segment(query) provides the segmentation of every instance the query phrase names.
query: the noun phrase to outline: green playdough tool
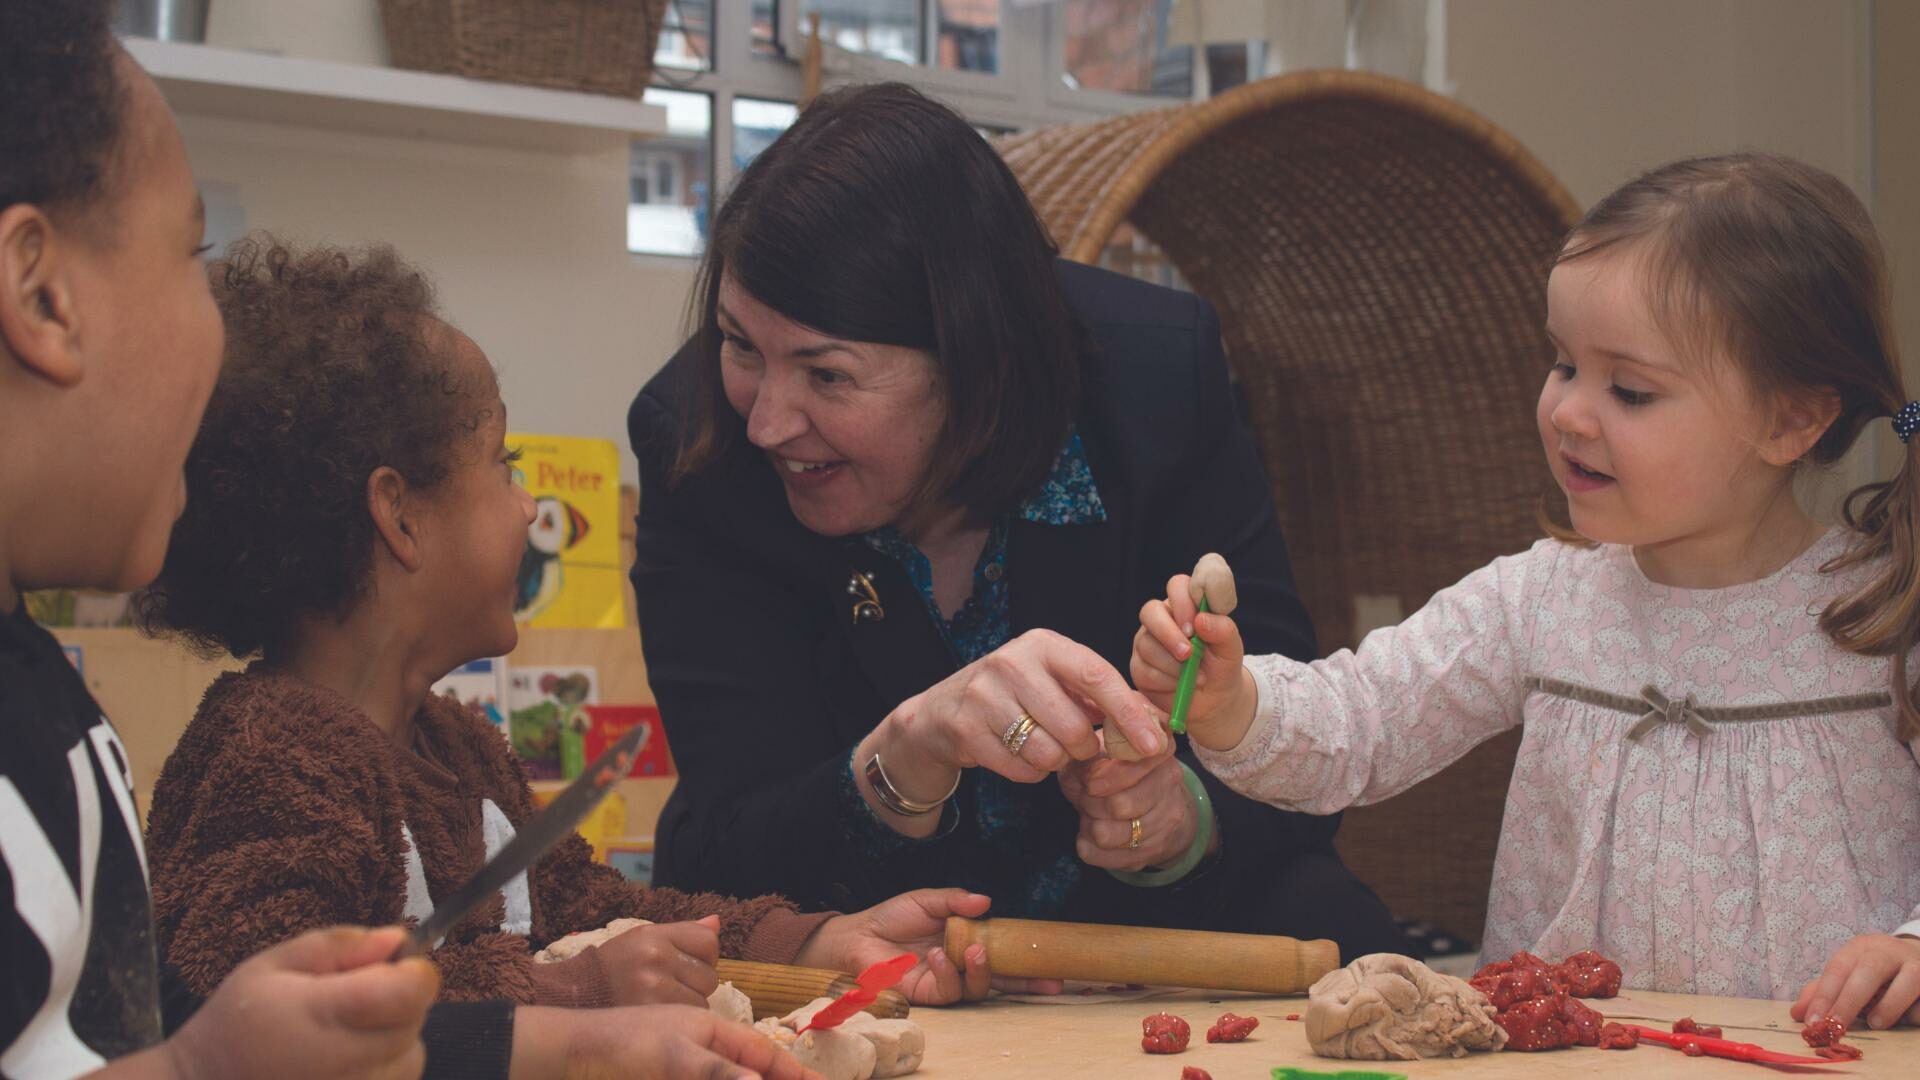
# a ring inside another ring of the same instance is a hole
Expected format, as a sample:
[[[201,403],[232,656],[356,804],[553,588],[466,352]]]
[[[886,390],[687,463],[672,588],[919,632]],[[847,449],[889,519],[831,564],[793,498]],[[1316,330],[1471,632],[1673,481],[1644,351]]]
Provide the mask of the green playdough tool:
[[[1216,553],[1208,553],[1198,560],[1191,575],[1189,589],[1199,613],[1216,613],[1228,616],[1237,605],[1237,592],[1231,569],[1223,557]],[[1189,711],[1200,665],[1205,652],[1205,645],[1196,633],[1189,640],[1191,650],[1178,681],[1169,720],[1169,728],[1177,735],[1187,731],[1186,717]]]
[[[1407,1080],[1406,1072],[1372,1072],[1363,1068],[1345,1068],[1339,1072],[1316,1072],[1310,1068],[1295,1068],[1290,1065],[1282,1065],[1273,1070],[1273,1080]]]
[[[1406,1074],[1361,1070],[1347,1070],[1335,1072],[1315,1071],[1292,1067],[1274,1067],[1271,1072],[1272,1080],[1407,1080]]]

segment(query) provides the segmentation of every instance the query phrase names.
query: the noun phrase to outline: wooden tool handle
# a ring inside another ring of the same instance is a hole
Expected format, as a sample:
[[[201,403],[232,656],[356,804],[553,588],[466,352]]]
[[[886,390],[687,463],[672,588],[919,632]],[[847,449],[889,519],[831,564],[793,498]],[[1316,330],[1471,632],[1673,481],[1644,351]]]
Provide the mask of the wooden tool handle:
[[[1338,947],[1330,940],[1301,941],[1289,937],[1038,921],[1005,918],[978,920],[950,916],[945,927],[945,949],[958,963],[969,944],[982,943],[993,974],[1285,994],[1304,993],[1318,978],[1339,966]]]
[[[755,1018],[781,1017],[821,997],[836,997],[857,987],[856,978],[846,973],[821,969],[737,960],[722,959],[715,965],[719,978],[732,983],[751,999]],[[880,1019],[906,1018],[911,1010],[907,999],[896,990],[885,990],[864,1010]]]

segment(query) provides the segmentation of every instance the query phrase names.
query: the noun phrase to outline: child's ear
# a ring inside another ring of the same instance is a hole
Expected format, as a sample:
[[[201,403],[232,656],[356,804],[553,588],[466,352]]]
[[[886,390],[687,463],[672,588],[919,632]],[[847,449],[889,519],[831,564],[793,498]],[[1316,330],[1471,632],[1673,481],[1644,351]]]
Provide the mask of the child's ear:
[[[368,509],[380,540],[397,563],[410,572],[417,571],[421,563],[421,553],[416,529],[410,519],[412,499],[409,486],[403,476],[390,466],[380,466],[370,474],[367,484]]]
[[[0,212],[0,345],[31,373],[64,388],[79,383],[83,370],[76,344],[79,330],[73,295],[54,225],[38,207],[17,203]]]
[[[1817,444],[1837,417],[1840,407],[1838,394],[1823,392],[1815,396],[1804,398],[1783,398],[1775,408],[1773,428],[1761,446],[1761,457],[1770,464],[1783,467],[1798,461]]]

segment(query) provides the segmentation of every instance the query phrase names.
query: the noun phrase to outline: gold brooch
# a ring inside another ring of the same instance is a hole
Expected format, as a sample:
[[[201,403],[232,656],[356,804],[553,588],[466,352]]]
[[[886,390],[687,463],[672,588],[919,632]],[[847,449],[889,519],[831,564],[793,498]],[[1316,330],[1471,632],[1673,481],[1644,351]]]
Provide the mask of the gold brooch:
[[[884,607],[880,604],[877,591],[869,575],[854,569],[847,585],[847,593],[855,598],[852,608],[852,619],[855,624],[865,621],[882,621],[885,617]]]

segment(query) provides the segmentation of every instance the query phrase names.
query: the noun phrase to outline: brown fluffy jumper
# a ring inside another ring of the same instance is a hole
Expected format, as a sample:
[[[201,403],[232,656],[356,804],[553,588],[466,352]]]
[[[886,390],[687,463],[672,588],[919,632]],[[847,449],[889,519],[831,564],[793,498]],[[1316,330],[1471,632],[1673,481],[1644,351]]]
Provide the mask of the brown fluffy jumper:
[[[485,860],[481,799],[491,799],[518,829],[534,811],[521,765],[489,722],[449,699],[432,698],[418,711],[412,750],[399,746],[356,707],[329,691],[257,667],[216,681],[161,773],[149,817],[147,842],[161,955],[194,993],[207,994],[244,958],[308,929],[338,924],[384,925],[401,921],[406,898],[406,827],[417,847],[429,892],[437,900],[465,881]],[[510,999],[524,1003],[602,1007],[612,1003],[610,986],[596,949],[559,964],[534,965],[531,954],[552,940],[624,917],[670,922],[720,914],[722,955],[789,964],[825,915],[801,915],[778,896],[743,900],[632,885],[611,868],[591,862],[590,846],[576,834],[546,854],[528,874],[532,919],[531,937],[502,932],[504,901],[499,895],[455,927],[435,954],[446,1000]]]

